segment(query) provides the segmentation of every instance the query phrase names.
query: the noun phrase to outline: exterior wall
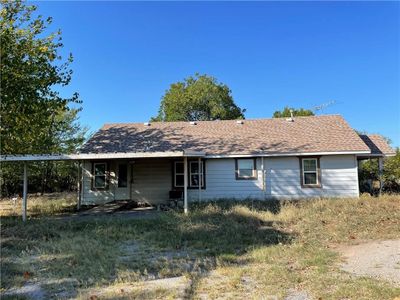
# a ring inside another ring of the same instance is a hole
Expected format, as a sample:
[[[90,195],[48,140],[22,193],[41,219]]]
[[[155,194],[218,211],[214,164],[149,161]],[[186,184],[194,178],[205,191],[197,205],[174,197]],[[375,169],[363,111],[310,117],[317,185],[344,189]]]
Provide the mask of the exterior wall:
[[[337,155],[333,156],[324,156],[320,157],[321,179],[322,188],[302,188],[300,181],[300,166],[298,157],[288,157],[264,158],[265,184],[263,185],[263,176],[261,168],[261,158],[257,158],[257,180],[236,180],[235,173],[235,159],[231,158],[223,159],[206,159],[206,189],[201,189],[201,200],[209,200],[225,198],[234,199],[286,199],[316,197],[358,197],[359,193],[358,186],[358,176],[357,161],[355,155]],[[109,168],[111,175],[109,190],[91,190],[91,178],[92,162],[84,162],[84,176],[82,196],[82,204],[97,204],[117,200],[124,200],[129,199],[146,202],[153,204],[164,203],[168,200],[168,193],[172,188],[172,161],[168,159],[138,159],[128,166],[128,188],[118,188],[116,179],[118,165],[121,161],[109,161]],[[188,189],[188,195],[189,201],[199,201],[199,189]]]
[[[226,159],[207,159],[205,164],[206,170],[206,189],[201,191],[201,198],[205,200],[208,199],[219,199],[224,198],[245,199],[250,198],[263,199],[264,197],[262,186],[263,186],[262,182],[261,159],[257,159],[257,180],[236,180],[235,165],[235,159],[228,158]],[[198,201],[199,189],[190,189],[188,192],[189,200],[194,201]]]
[[[169,197],[169,192],[172,187],[172,161],[167,159],[144,159],[140,160],[136,160],[132,166],[133,168],[132,172],[133,176],[131,199],[137,201],[141,201],[153,204],[165,203]]]
[[[235,159],[210,159],[206,161],[206,190],[202,190],[201,199],[217,199],[224,198],[245,199],[249,198],[258,199],[268,199],[272,198],[281,199],[288,199],[314,197],[359,197],[357,161],[355,155],[337,155],[335,156],[324,156],[320,157],[321,179],[322,188],[302,188],[300,181],[300,166],[298,157],[288,157],[264,158],[265,181],[264,192],[262,181],[261,158],[257,158],[257,172],[258,176],[257,180],[236,180],[235,175]],[[196,201],[199,199],[198,190],[189,190],[189,200]]]
[[[98,190],[92,189],[92,161],[84,161],[83,168],[82,205],[100,204],[116,200],[127,200],[131,199],[137,201],[147,202],[152,204],[156,204],[164,202],[168,199],[168,193],[171,189],[172,180],[171,161],[167,159],[138,159],[131,163],[121,160],[116,160],[108,161],[108,170],[110,173],[109,185],[108,189],[102,190]],[[125,188],[118,187],[118,165],[122,163],[128,163],[128,186]]]
[[[118,165],[122,163],[127,163],[126,161],[120,160],[115,160],[111,161],[107,161],[108,169],[110,173],[109,185],[108,189],[101,190],[101,189],[96,190],[92,188],[92,161],[84,161],[83,164],[82,201],[82,205],[100,204],[116,200],[126,200],[130,198],[129,191],[129,184],[131,177],[130,167],[128,164],[128,187],[122,188],[118,186]]]
[[[356,157],[353,155],[340,155],[335,156],[323,156],[320,158],[321,180],[322,188],[302,188],[300,182],[300,167],[298,157],[276,158],[270,158],[266,160],[266,193],[267,197],[276,198],[294,198],[317,197],[358,197],[359,193],[358,186],[358,169]]]

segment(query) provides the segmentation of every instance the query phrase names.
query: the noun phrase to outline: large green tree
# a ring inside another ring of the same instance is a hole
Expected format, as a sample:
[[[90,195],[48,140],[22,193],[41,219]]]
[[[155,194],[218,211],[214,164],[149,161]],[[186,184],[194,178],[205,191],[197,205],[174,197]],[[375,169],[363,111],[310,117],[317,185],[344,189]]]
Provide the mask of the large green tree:
[[[82,128],[78,121],[78,114],[81,109],[81,101],[77,93],[65,97],[60,94],[61,89],[70,83],[72,72],[70,65],[72,61],[72,54],[64,59],[61,54],[62,45],[61,31],[49,32],[49,27],[52,22],[51,18],[44,18],[36,13],[37,7],[33,5],[27,5],[21,1],[1,0],[0,23],[1,34],[0,39],[0,73],[1,77],[0,88],[0,154],[72,153],[83,142],[86,128]],[[30,182],[36,182],[43,192],[48,178],[57,178],[59,184],[74,175],[69,163],[52,163],[48,162],[30,165]],[[1,167],[1,186],[3,194],[9,194],[19,190],[21,165],[3,163]]]
[[[151,121],[194,121],[223,119],[237,119],[244,118],[244,114],[245,110],[238,107],[235,103],[230,90],[228,86],[219,82],[212,76],[196,74],[185,79],[181,82],[173,83],[162,98],[159,110],[157,117],[153,117]]]
[[[286,118],[291,116],[291,109],[292,111],[294,116],[312,116],[314,115],[313,111],[307,109],[299,108],[297,109],[286,106],[282,111],[275,111],[273,114],[273,118],[281,118],[286,117]]]
[[[72,71],[69,66],[72,61],[72,54],[65,60],[60,53],[63,46],[60,31],[48,33],[48,26],[53,22],[51,18],[44,19],[41,15],[34,15],[37,7],[33,5],[26,5],[23,1],[1,0],[0,24],[1,36],[0,40],[1,52],[1,62],[0,66],[1,80],[0,90],[1,98],[0,110],[1,124],[0,128],[1,140],[0,154],[50,153],[62,150],[54,139],[54,135],[61,127],[65,127],[67,122],[76,121],[69,118],[75,114],[68,113],[73,105],[78,109],[81,102],[76,92],[69,97],[60,96],[60,88],[68,85],[71,80]]]

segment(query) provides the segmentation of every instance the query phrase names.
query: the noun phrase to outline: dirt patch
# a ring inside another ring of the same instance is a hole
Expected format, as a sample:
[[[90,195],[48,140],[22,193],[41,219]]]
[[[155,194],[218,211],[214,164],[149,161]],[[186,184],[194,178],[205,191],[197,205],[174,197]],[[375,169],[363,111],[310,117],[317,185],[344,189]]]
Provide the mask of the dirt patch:
[[[311,298],[307,292],[305,291],[298,290],[294,289],[290,289],[288,292],[287,297],[286,295],[285,300],[310,300]]]
[[[5,297],[16,298],[20,297],[21,298],[25,297],[34,300],[38,300],[45,299],[45,293],[40,284],[36,283],[28,283],[23,286],[19,288],[14,288],[10,289],[5,292],[0,294],[0,298]]]
[[[343,255],[345,261],[340,268],[345,271],[358,276],[365,276],[387,281],[392,282],[395,286],[400,286],[400,240],[388,240],[386,241],[377,241],[359,244],[357,245],[341,246],[336,249]]]
[[[34,300],[48,299],[51,294],[51,298],[60,299],[68,299],[75,298],[76,294],[76,290],[78,285],[78,281],[73,278],[63,278],[65,279],[53,280],[43,280],[36,282],[27,282],[21,287],[14,287],[5,291],[0,294],[0,300],[3,296],[8,297],[11,299],[20,298],[26,298]]]
[[[137,264],[139,262],[143,263],[147,266],[146,271],[146,275],[139,278],[142,280],[147,280],[160,279],[165,277],[169,277],[180,274],[191,273],[199,274],[206,273],[210,270],[215,268],[216,264],[215,257],[205,255],[204,251],[198,251],[186,249],[150,249],[138,241],[128,241],[120,247],[122,254],[119,258],[119,262],[128,266],[133,263]]]
[[[136,283],[128,283],[126,284],[122,283],[102,288],[91,289],[88,294],[90,299],[111,299],[115,298],[140,299],[163,299],[167,298],[172,299],[186,299],[187,293],[191,283],[191,280],[184,276],[175,277],[152,280]],[[87,299],[87,297],[83,297],[82,299]]]

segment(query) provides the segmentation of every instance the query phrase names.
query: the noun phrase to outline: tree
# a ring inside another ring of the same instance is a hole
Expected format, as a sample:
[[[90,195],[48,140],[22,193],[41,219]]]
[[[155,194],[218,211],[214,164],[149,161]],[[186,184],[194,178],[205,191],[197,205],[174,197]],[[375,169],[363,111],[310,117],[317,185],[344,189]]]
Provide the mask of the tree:
[[[53,33],[46,33],[53,20],[49,18],[44,20],[42,16],[33,16],[38,7],[32,5],[26,6],[23,1],[1,0],[0,23],[1,35],[0,39],[1,55],[0,71],[1,75],[0,92],[1,97],[0,110],[0,154],[70,153],[83,143],[86,128],[82,128],[78,121],[81,101],[77,92],[66,98],[60,95],[61,88],[68,85],[71,81],[72,71],[69,67],[73,60],[71,53],[65,61],[59,53],[63,45],[60,31]],[[57,163],[47,162],[43,163],[32,164],[30,168],[30,178],[32,182],[42,182],[42,192],[44,187],[43,182],[52,177],[58,177],[60,182],[71,177],[71,167],[61,167],[64,163]],[[21,165],[3,163],[1,167],[1,192],[6,195],[19,190]]]
[[[292,109],[294,117],[295,116],[314,116],[314,115],[313,111],[306,109],[301,108],[297,109],[288,107],[287,106],[281,111],[275,111],[273,115],[273,118],[281,118],[285,117],[287,118],[291,116],[291,112],[290,112]]]
[[[396,148],[396,152],[395,156],[387,157],[384,159],[382,179],[384,192],[393,192],[400,193],[400,148]],[[367,160],[362,160],[359,166],[359,172],[360,192],[369,192],[372,190],[373,193],[377,193],[376,189],[370,187],[373,186],[373,182],[379,181],[379,168],[378,159],[371,159]],[[390,145],[393,142],[387,137],[381,135],[386,142]],[[368,135],[368,132],[364,131],[355,131],[360,135]]]
[[[196,73],[195,76],[191,76],[180,82],[173,83],[162,98],[159,110],[157,117],[153,117],[151,121],[194,121],[223,119],[243,119],[245,110],[240,108],[235,104],[230,90],[227,85],[220,83],[213,77],[206,75],[201,75]]]
[[[71,80],[72,70],[68,67],[72,61],[72,54],[64,61],[59,52],[63,46],[60,30],[54,33],[46,34],[46,30],[52,21],[51,17],[44,20],[40,15],[34,18],[33,13],[37,10],[36,6],[27,6],[21,1],[1,0],[2,7],[0,12],[1,46],[1,85],[0,89],[1,97],[0,111],[1,123],[0,129],[1,139],[1,154],[45,153],[53,150],[54,142],[52,138],[52,132],[64,121],[62,116],[70,110],[70,104],[81,104],[77,92],[67,98],[62,97],[59,92],[59,87],[67,86]]]
[[[384,170],[383,174],[384,186],[384,190],[386,191],[399,193],[400,191],[400,148],[396,148],[396,155],[392,157],[387,158],[384,163]]]

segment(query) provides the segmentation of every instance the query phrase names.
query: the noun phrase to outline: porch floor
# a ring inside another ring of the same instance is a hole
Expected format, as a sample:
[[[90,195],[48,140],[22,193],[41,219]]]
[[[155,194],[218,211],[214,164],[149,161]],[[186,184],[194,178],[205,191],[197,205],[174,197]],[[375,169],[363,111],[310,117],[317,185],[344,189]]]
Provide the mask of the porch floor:
[[[161,213],[156,208],[151,206],[143,207],[137,207],[133,201],[125,200],[115,201],[99,205],[87,207],[83,206],[81,210],[73,214],[57,216],[56,218],[68,219],[71,218],[86,218],[95,217],[110,216],[129,218],[137,218],[139,219],[155,217]]]

